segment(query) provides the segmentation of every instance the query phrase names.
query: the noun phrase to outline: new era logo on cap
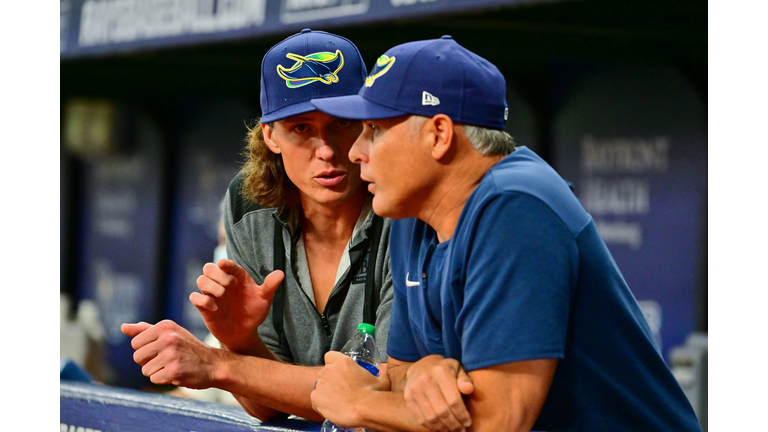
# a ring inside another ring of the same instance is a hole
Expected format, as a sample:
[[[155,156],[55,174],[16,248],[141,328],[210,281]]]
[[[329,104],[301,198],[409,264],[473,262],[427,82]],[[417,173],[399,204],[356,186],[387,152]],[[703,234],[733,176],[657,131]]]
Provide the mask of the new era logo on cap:
[[[498,68],[486,60],[456,43],[449,35],[438,39],[410,42],[393,47],[378,59],[371,73],[357,95],[344,97],[312,100],[312,104],[325,113],[344,118],[362,120],[390,118],[411,114],[429,117],[439,114],[446,114],[455,122],[495,129],[503,129],[506,122],[506,83]]]
[[[436,106],[440,104],[440,100],[436,97],[426,91],[423,91],[422,96],[422,105],[427,105]]]

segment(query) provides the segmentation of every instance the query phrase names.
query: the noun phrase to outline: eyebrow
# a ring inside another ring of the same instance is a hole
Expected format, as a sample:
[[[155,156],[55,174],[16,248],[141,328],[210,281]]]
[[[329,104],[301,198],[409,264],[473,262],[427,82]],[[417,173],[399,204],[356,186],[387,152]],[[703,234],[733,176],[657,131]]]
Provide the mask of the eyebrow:
[[[283,120],[286,123],[294,124],[296,123],[309,122],[311,121],[311,117],[307,116],[298,115],[296,116],[290,117]]]

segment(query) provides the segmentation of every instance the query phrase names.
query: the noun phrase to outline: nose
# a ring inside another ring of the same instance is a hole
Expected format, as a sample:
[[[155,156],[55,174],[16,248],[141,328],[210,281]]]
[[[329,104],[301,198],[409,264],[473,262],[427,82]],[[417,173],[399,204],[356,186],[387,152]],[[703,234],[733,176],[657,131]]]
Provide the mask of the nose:
[[[365,129],[358,137],[350,149],[348,157],[354,163],[359,164],[368,161],[367,155],[364,151],[364,142],[366,133]]]
[[[338,151],[338,147],[335,142],[335,141],[331,136],[326,130],[322,130],[318,137],[318,145],[316,149],[316,156],[320,159],[327,162],[331,161],[337,157]]]

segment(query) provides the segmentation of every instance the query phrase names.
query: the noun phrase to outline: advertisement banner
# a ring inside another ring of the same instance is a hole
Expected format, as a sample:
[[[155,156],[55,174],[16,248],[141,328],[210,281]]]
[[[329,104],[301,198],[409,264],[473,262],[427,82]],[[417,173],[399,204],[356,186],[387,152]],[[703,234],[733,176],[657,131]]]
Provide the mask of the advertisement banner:
[[[507,5],[541,2],[543,0],[60,0],[60,59],[153,49],[172,46],[189,45],[297,32],[306,27],[330,31],[334,27],[352,24],[380,22],[390,20],[485,9]]]
[[[680,73],[672,68],[648,67],[606,71],[590,74],[577,84],[557,117],[553,134],[555,167],[564,178],[573,183],[578,197],[595,221],[598,229],[641,307],[659,346],[666,355],[670,348],[682,344],[695,325],[695,295],[701,263],[702,230],[706,230],[707,184],[707,144],[705,111],[700,98]]]

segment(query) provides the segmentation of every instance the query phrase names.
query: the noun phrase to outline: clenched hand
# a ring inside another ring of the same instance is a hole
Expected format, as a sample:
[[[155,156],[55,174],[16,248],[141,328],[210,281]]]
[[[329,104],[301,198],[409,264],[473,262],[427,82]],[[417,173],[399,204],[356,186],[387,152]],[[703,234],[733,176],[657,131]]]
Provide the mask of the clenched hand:
[[[409,409],[419,423],[423,426],[434,431],[462,431],[471,425],[471,420],[462,396],[472,393],[475,389],[472,381],[465,372],[457,360],[436,355],[431,355],[421,359],[410,366],[406,375],[406,383],[404,389],[404,398]]]
[[[122,324],[121,331],[128,336],[133,338],[131,344],[135,351],[133,358],[135,362],[142,366],[142,373],[157,385],[170,384],[196,389],[204,389],[213,386],[216,378],[216,366],[222,351],[206,345],[188,331],[172,321],[165,320],[153,325],[143,322],[132,324]]]

